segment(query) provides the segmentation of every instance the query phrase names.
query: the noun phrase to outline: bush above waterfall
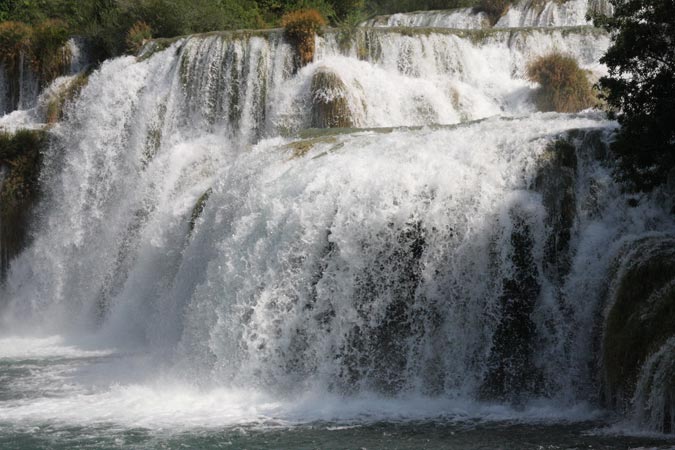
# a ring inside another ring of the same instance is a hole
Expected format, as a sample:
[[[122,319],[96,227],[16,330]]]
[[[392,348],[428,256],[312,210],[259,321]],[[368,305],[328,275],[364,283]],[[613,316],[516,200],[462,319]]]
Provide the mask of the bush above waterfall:
[[[127,49],[133,53],[137,53],[142,47],[144,43],[148,40],[152,38],[152,28],[146,23],[142,21],[138,21],[131,27],[127,33],[126,41]]]
[[[12,22],[9,21],[0,23],[0,61],[7,68],[12,70],[17,66],[21,53],[29,46],[30,32],[30,27],[25,24],[18,22]]]
[[[9,71],[11,78],[17,78],[16,74],[21,70],[21,58],[27,58],[27,61],[38,76],[39,81],[44,85],[63,73],[65,69],[70,63],[70,54],[68,49],[65,45],[70,34],[65,23],[59,20],[46,20],[33,26],[18,22],[6,22],[0,23],[0,61]]]
[[[301,65],[305,65],[312,61],[314,53],[315,41],[315,36],[318,31],[328,23],[318,10],[314,9],[304,9],[291,12],[283,16],[281,23],[284,28],[284,34],[291,42],[295,47]]]
[[[71,35],[66,23],[57,19],[49,19],[33,27],[31,43],[31,63],[40,80],[45,84],[48,83],[65,72],[68,68],[70,64],[71,56],[69,48],[65,45]]]
[[[530,80],[539,83],[541,87],[536,94],[535,101],[540,111],[577,112],[595,105],[597,101],[593,93],[591,84],[588,79],[586,72],[581,69],[573,57],[554,52],[536,59],[529,64],[527,74]]]

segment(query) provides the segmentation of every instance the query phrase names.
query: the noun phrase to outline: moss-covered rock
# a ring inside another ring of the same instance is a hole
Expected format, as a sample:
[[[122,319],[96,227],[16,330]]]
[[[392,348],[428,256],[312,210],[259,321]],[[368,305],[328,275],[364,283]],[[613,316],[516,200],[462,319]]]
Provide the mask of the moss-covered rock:
[[[212,189],[210,188],[201,195],[195,204],[192,211],[189,223],[189,232],[190,234],[194,231],[197,221],[202,214],[204,210],[212,192]]]
[[[675,337],[675,236],[645,238],[632,243],[621,253],[609,293],[607,314],[603,337],[602,367],[603,393],[607,405],[620,411],[630,411],[635,397],[637,387],[648,383],[654,356],[663,349],[667,342]],[[653,398],[642,406],[641,415],[655,406],[672,409],[672,397],[664,398]],[[663,423],[652,423],[651,427],[664,431],[672,431],[672,417],[663,417]],[[670,371],[670,377],[675,376],[675,372]],[[670,396],[667,390],[662,395]]]
[[[88,81],[88,74],[84,73],[75,76],[67,82],[56,92],[48,99],[43,112],[46,123],[51,124],[61,121],[64,117],[65,109],[66,105],[76,100],[82,90],[86,85]]]
[[[47,136],[45,132],[40,130],[20,130],[14,134],[0,133],[0,166],[3,172],[3,179],[0,188],[0,280],[4,277],[10,260],[28,243],[28,229],[33,206],[37,199],[39,191],[39,179],[42,157],[42,151],[47,141]]]
[[[315,72],[312,81],[311,91],[312,101],[312,126],[316,128],[350,128],[354,126],[353,118],[353,114],[350,107],[347,87],[338,75],[334,72],[326,68],[321,68]]]

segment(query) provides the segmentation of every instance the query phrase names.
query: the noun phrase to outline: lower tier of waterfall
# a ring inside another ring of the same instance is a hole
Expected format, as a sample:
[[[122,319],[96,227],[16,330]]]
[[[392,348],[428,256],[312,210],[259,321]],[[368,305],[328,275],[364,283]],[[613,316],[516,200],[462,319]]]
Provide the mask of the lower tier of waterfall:
[[[538,414],[543,408],[593,419],[603,383],[596,367],[610,277],[617,257],[643,238],[666,239],[675,231],[671,217],[655,206],[656,198],[634,204],[611,179],[606,144],[616,126],[596,113],[573,115],[549,113],[513,118],[497,118],[455,126],[312,133],[301,140],[273,137],[239,153],[227,148],[220,137],[208,134],[163,146],[151,161],[139,164],[116,162],[117,171],[102,178],[89,150],[69,153],[47,183],[60,195],[42,215],[35,241],[12,265],[2,296],[10,300],[2,315],[2,328],[18,335],[34,332],[63,335],[60,348],[89,352],[121,352],[124,368],[105,358],[102,373],[65,369],[75,389],[86,389],[81,401],[108,405],[106,398],[167,383],[251,398],[292,398],[305,395],[352,399],[357,403],[328,413],[350,420],[375,413],[362,403],[364,398],[383,398],[382,409],[408,398],[426,399],[420,414],[455,414],[449,404],[490,416],[491,405],[503,405],[504,414]],[[23,400],[3,405],[0,422],[52,414],[73,399],[59,389],[51,407]],[[83,404],[57,420],[77,420],[81,411],[100,415]],[[280,407],[277,419],[292,420],[295,414]]]

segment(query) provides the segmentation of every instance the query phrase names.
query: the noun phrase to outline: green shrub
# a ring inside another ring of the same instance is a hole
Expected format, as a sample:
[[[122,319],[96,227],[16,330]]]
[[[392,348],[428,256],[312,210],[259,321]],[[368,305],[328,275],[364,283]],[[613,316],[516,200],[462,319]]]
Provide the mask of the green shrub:
[[[365,6],[365,0],[342,0],[340,1],[334,1],[334,9],[337,20],[341,21],[345,20],[348,16],[357,14],[361,12]]]
[[[593,93],[591,84],[588,79],[586,72],[580,68],[577,62],[573,57],[554,52],[536,59],[529,64],[527,71],[528,78],[532,81],[539,83],[541,86],[536,95],[535,101],[538,108],[542,111],[575,112],[597,105],[597,101]]]
[[[10,73],[18,69],[21,53],[28,49],[30,42],[31,30],[28,25],[18,22],[2,22],[0,25],[0,61]]]
[[[314,9],[296,10],[286,14],[282,18],[282,24],[285,35],[295,47],[299,60],[301,66],[309,63],[313,60],[315,43],[315,36],[327,23],[326,19],[322,16],[320,12]]]

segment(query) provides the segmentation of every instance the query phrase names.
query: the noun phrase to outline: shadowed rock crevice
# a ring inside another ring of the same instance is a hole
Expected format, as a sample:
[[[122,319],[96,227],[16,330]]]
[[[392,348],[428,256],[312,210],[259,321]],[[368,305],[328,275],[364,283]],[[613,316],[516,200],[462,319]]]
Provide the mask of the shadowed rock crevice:
[[[488,363],[488,371],[480,390],[481,397],[492,400],[506,401],[517,404],[521,402],[524,395],[538,392],[540,388],[541,374],[534,364],[534,357],[537,331],[532,315],[541,291],[537,266],[533,254],[533,239],[527,218],[517,211],[511,211],[513,227],[510,240],[512,251],[512,272],[502,280],[502,291],[500,299],[499,321],[492,339],[492,348]]]
[[[566,140],[558,140],[548,146],[541,159],[541,166],[535,179],[534,189],[541,194],[547,214],[546,224],[550,231],[545,247],[545,263],[544,270],[549,277],[559,282],[564,278],[569,271],[571,262],[569,248],[573,225],[576,219],[576,181],[577,159],[575,146]]]

